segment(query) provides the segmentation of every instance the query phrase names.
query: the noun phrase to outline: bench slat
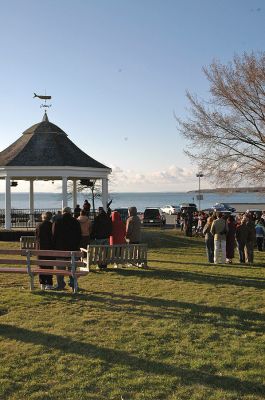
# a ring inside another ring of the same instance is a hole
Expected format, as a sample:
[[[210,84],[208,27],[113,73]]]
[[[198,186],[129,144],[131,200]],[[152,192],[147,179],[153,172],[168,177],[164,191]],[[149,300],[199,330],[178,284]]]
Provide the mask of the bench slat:
[[[29,253],[35,256],[39,256],[56,257],[66,257],[70,258],[72,253],[76,258],[79,258],[83,256],[83,253],[80,251],[73,251],[47,250],[38,250],[22,249],[19,254],[26,255],[28,250],[29,251],[31,252]]]
[[[2,266],[0,269],[0,273],[14,273],[27,274],[28,272],[26,268],[13,268],[7,267],[9,268],[2,268]]]

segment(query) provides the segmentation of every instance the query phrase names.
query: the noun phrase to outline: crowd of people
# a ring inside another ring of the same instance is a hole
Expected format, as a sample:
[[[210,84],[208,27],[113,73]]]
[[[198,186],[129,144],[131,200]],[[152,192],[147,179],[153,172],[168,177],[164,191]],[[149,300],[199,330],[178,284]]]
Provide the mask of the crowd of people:
[[[42,221],[37,225],[35,234],[36,238],[37,248],[41,250],[61,250],[76,251],[82,248],[86,248],[88,244],[92,243],[97,244],[136,244],[140,242],[141,238],[141,222],[138,216],[136,207],[130,207],[128,210],[128,216],[126,223],[122,222],[121,215],[116,211],[111,211],[110,207],[106,212],[103,207],[99,207],[97,214],[93,220],[89,218],[90,206],[86,199],[82,208],[78,205],[75,207],[73,215],[70,207],[66,207],[61,211],[54,215],[49,212],[42,213]],[[48,290],[52,289],[63,290],[66,285],[63,275],[57,275],[57,284],[53,287],[53,277],[47,273],[47,275],[40,275],[39,280],[42,288]],[[108,267],[104,263],[97,266],[101,269]],[[69,286],[73,286],[73,281],[70,277]],[[53,268],[46,266],[46,269]]]
[[[220,263],[232,263],[235,256],[235,249],[239,250],[238,251],[239,262],[243,264],[253,264],[254,260],[254,248],[257,247],[258,251],[264,251],[265,225],[265,213],[259,214],[248,212],[236,215],[227,215],[221,212],[213,213],[210,215],[202,212],[197,214],[194,219],[195,221],[195,230],[200,232],[204,235],[208,262],[217,264]]]

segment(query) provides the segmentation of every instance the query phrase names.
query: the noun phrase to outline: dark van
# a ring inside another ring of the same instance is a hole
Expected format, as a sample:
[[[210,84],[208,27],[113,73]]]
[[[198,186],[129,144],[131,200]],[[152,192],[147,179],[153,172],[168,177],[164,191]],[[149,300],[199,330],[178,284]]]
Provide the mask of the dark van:
[[[162,213],[162,211],[158,208],[146,208],[143,215],[143,221],[142,221],[144,226],[160,226],[165,225],[166,221],[165,217]]]

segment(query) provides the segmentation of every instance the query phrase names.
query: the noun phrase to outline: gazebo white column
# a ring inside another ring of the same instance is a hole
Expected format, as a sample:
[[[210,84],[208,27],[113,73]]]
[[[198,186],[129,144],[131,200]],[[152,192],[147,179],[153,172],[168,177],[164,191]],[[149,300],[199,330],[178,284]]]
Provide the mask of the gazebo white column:
[[[102,178],[102,205],[105,211],[107,211],[108,194],[108,179],[106,178]]]
[[[29,204],[30,214],[33,214],[34,212],[34,182],[31,178],[30,183],[30,189],[29,200]]]
[[[5,179],[5,229],[10,229],[11,227],[11,194],[10,181],[10,177],[6,176]]]
[[[62,177],[62,208],[67,207],[67,199],[68,201],[67,196],[67,177]]]
[[[73,183],[72,199],[73,202],[72,207],[73,205],[73,210],[76,206],[77,202],[77,183],[75,179],[74,178]]]

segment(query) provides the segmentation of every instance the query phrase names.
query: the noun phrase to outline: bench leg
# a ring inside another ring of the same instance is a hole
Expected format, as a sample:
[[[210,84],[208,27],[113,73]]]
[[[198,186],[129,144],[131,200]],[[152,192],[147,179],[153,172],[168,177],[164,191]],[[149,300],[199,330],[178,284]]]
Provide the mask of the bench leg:
[[[75,275],[73,278],[73,288],[72,289],[74,293],[77,293],[78,291],[78,283],[77,278]]]
[[[31,274],[29,276],[30,281],[29,285],[30,287],[30,291],[33,291],[34,289],[34,276],[35,275]]]

